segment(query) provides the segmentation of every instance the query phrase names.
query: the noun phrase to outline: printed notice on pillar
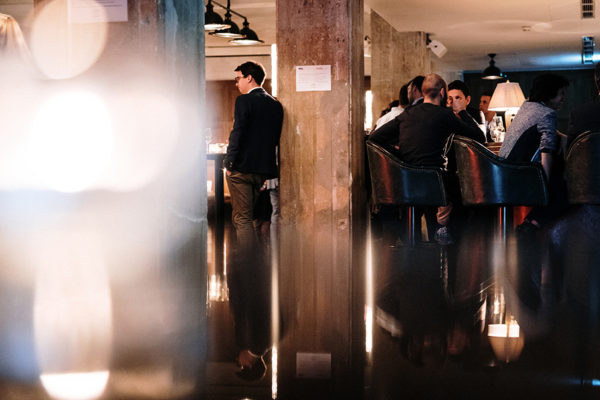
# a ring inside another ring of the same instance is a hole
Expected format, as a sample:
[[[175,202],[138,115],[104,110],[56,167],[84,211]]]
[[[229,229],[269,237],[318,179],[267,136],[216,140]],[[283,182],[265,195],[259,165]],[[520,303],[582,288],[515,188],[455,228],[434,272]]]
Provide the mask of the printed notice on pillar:
[[[317,65],[315,66],[296,66],[296,92],[317,91],[331,91],[331,65]]]
[[[94,1],[86,0],[68,0],[68,19],[69,23],[74,24],[99,23],[110,22],[123,22],[128,21],[127,4],[127,0],[98,0]]]

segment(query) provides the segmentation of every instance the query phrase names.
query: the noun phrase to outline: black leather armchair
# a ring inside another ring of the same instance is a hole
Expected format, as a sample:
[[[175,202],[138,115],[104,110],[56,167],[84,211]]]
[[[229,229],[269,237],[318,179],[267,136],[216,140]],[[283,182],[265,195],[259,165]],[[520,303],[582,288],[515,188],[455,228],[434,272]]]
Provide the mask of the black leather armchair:
[[[508,161],[496,155],[479,143],[465,137],[455,136],[453,142],[453,148],[455,152],[458,176],[463,204],[469,206],[488,205],[501,207],[500,222],[500,227],[504,236],[506,233],[506,206],[543,206],[548,204],[549,196],[545,176],[540,164]]]
[[[467,205],[530,206],[542,206],[548,204],[548,192],[543,169],[539,164],[508,161],[496,155],[479,143],[465,137],[455,136],[453,143],[455,154],[463,204]]]
[[[409,239],[413,245],[415,240],[414,223],[414,206],[439,206],[448,204],[441,168],[414,166],[403,162],[397,157],[382,147],[372,142],[366,141],[367,155],[371,181],[371,195],[373,203],[377,205],[386,205],[409,206]]]
[[[446,205],[447,201],[442,174],[443,170],[439,168],[414,166],[403,162],[397,157],[382,147],[367,140],[367,154],[370,172],[373,204],[432,206]]]
[[[600,204],[600,132],[593,132],[589,131],[582,134],[575,139],[568,150],[566,157],[566,170],[568,194],[569,202],[573,204]]]

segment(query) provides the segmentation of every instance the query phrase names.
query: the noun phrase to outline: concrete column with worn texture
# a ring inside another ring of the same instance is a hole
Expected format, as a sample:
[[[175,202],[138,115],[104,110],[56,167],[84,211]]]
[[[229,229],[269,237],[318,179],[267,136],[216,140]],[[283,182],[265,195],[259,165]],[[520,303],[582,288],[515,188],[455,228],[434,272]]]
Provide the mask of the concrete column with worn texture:
[[[279,390],[281,398],[328,398],[346,393],[349,398],[360,394],[364,351],[364,267],[366,191],[364,185],[364,161],[363,130],[364,113],[363,0],[303,1],[277,0],[279,97],[285,111],[281,145],[281,211],[280,276],[281,312],[284,330],[279,351]],[[331,90],[299,92],[296,86],[296,66],[310,66],[331,65]],[[317,368],[304,362],[302,353],[317,354]]]
[[[430,54],[426,46],[426,34],[422,32],[400,32],[374,11],[371,11],[372,56],[371,87],[373,94],[373,109],[374,121],[378,118],[382,110],[386,108],[391,101],[398,98],[401,86],[417,75],[425,75],[431,72],[431,65]]]

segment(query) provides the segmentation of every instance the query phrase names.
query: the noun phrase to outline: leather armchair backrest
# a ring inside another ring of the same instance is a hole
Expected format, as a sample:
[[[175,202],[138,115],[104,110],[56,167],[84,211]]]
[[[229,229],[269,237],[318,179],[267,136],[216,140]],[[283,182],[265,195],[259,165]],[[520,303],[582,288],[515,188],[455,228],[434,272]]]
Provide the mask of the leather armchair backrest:
[[[566,160],[566,172],[569,202],[573,204],[600,204],[600,132],[594,132],[588,131],[578,136],[572,143],[567,153]]]
[[[367,155],[371,180],[373,203],[380,205],[384,204],[393,205],[424,206],[431,206],[446,205],[447,201],[441,168],[414,166],[403,162],[394,155],[382,147],[367,140]]]
[[[455,152],[458,175],[463,205],[531,206],[546,205],[549,197],[543,170],[539,164],[508,161],[496,155],[479,143],[465,137],[455,136],[453,142],[453,148]]]

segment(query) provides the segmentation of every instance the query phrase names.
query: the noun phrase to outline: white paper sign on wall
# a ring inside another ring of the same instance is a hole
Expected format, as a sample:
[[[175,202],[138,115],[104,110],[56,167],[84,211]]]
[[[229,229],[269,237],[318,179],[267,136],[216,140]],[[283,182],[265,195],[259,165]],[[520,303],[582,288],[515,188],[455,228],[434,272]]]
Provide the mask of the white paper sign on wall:
[[[331,65],[316,65],[314,66],[296,66],[296,92],[315,91],[331,91]]]
[[[98,0],[94,1],[86,0],[68,0],[68,17],[69,23],[74,24],[96,23],[113,22],[123,22],[128,20],[127,5],[127,0]]]

